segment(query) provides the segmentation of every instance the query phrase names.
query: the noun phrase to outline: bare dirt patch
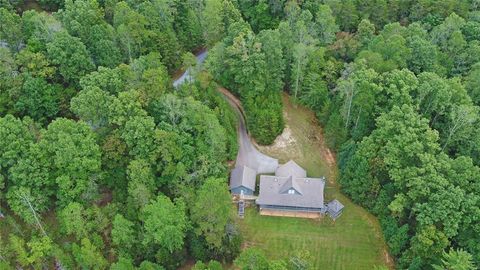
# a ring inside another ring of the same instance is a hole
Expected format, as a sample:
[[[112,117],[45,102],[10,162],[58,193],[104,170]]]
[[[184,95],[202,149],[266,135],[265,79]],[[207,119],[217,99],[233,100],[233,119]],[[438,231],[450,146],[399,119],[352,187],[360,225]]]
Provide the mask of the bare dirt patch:
[[[283,150],[284,149],[289,146],[293,146],[296,142],[296,141],[289,126],[287,124],[284,129],[281,135],[278,136],[273,143],[269,146],[264,146],[269,148],[273,151]]]

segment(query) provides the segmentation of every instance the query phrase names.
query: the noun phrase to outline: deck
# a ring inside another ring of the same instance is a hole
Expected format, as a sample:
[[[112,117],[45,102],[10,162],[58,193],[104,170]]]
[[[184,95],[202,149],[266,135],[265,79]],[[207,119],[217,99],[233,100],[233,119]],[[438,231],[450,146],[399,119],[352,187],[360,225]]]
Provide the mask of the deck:
[[[321,218],[322,216],[320,213],[316,212],[310,212],[290,211],[282,210],[264,209],[260,209],[260,215],[271,216],[292,217],[304,218],[315,219]]]

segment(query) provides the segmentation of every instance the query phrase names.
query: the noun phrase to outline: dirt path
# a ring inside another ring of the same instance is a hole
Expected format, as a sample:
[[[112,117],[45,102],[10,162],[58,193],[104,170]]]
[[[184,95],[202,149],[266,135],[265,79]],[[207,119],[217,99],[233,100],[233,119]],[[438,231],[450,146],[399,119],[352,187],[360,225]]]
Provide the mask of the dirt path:
[[[219,88],[219,92],[223,94],[226,99],[232,107],[236,112],[239,119],[238,132],[239,148],[236,160],[236,167],[241,166],[247,166],[255,170],[256,170],[257,174],[268,173],[274,173],[278,165],[278,160],[264,154],[257,150],[257,149],[253,144],[251,139],[247,132],[244,115],[244,111],[239,100],[230,92],[224,88]]]

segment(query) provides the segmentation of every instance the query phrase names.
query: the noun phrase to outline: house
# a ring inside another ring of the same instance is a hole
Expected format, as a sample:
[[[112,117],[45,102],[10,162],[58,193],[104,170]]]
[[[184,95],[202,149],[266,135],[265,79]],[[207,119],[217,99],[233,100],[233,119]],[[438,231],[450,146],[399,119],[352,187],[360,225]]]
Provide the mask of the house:
[[[327,212],[333,220],[335,220],[341,215],[343,211],[344,205],[337,200],[335,199],[327,204]]]
[[[230,190],[232,194],[241,195],[251,195],[255,192],[256,180],[256,171],[246,166],[239,166],[232,170],[230,178]]]
[[[288,216],[314,218],[320,217],[326,210],[324,203],[324,196],[325,178],[308,178],[304,169],[292,160],[277,168],[274,176],[264,175],[260,175],[260,185],[259,196],[255,203],[259,206],[261,215]]]

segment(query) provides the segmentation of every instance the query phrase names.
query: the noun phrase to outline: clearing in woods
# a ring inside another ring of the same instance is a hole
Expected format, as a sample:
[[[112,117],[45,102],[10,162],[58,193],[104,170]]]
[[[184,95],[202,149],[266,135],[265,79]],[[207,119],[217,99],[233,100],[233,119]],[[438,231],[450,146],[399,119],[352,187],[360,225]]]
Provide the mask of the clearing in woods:
[[[342,195],[336,182],[337,169],[334,157],[325,144],[322,135],[322,131],[312,111],[300,105],[293,105],[289,96],[284,94],[283,98],[284,106],[284,114],[286,126],[282,135],[270,146],[257,146],[261,152],[279,159],[280,164],[292,159],[307,170],[309,176],[314,177],[324,176],[328,177],[325,193],[326,201],[336,198],[345,205],[344,214],[334,222],[328,217],[317,220],[281,217],[260,216],[255,208],[249,207],[246,211],[244,219],[239,219],[240,226],[244,236],[246,246],[256,246],[264,250],[271,259],[284,259],[298,251],[307,250],[314,259],[315,269],[372,269],[376,266],[385,265],[393,269],[393,264],[388,254],[379,224],[376,218],[360,207],[351,202],[346,196]]]

